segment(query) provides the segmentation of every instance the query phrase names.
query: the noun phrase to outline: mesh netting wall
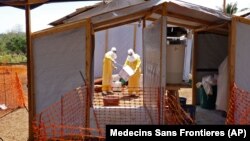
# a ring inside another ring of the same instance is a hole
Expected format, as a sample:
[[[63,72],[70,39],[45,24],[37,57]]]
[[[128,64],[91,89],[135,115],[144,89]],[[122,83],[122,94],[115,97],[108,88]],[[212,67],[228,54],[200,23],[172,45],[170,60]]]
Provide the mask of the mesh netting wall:
[[[160,124],[160,108],[164,106],[159,105],[163,102],[159,102],[163,99],[160,99],[159,94],[159,89],[157,88],[144,88],[142,91],[142,88],[134,88],[132,89],[137,89],[139,91],[136,96],[128,92],[127,88],[123,88],[122,90],[115,92],[111,95],[109,95],[103,96],[102,93],[95,93],[93,97],[93,110],[94,116],[96,120],[97,127],[101,129],[105,129],[105,126],[109,124],[117,124],[121,125],[130,124]]]
[[[194,122],[192,118],[186,112],[181,106],[179,102],[177,101],[179,100],[176,95],[170,94],[172,93],[167,93],[167,95],[165,95],[165,124],[170,125],[189,125],[194,124]]]
[[[10,67],[0,67],[0,104],[5,104],[7,107],[7,109],[15,109],[20,107],[24,107],[24,93],[22,88],[22,84],[19,78],[17,73]]]
[[[231,95],[230,99],[229,108],[227,115],[226,124],[250,124],[250,93],[243,90],[237,87],[235,83],[231,91]]]
[[[86,86],[85,86],[78,88],[68,93],[61,97],[61,100],[55,103],[36,116],[33,126],[35,137],[38,140],[56,140],[60,139],[62,140],[66,139],[77,140],[81,140],[82,138],[86,138],[88,137],[102,139],[102,137],[98,135],[101,134],[101,131],[86,128],[87,124],[87,117],[86,119],[87,113],[86,108],[90,108],[88,107],[87,106],[87,99],[88,90]]]

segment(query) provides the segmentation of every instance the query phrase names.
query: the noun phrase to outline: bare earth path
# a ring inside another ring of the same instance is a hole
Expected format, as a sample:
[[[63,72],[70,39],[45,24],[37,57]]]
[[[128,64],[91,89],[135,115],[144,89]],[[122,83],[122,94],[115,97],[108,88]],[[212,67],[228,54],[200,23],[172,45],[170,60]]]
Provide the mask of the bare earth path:
[[[2,140],[5,141],[27,141],[28,135],[28,113],[26,109],[24,108],[16,110],[12,113],[5,116],[0,119],[0,138],[4,139]]]

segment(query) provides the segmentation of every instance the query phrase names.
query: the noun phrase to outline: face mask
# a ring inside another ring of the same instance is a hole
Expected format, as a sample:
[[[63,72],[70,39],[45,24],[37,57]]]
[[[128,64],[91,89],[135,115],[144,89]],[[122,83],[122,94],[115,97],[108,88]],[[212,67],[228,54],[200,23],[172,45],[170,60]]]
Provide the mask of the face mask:
[[[111,56],[114,60],[117,58],[117,57],[116,53],[112,53]]]
[[[129,54],[128,59],[129,62],[134,62],[136,59],[133,54],[131,57]]]

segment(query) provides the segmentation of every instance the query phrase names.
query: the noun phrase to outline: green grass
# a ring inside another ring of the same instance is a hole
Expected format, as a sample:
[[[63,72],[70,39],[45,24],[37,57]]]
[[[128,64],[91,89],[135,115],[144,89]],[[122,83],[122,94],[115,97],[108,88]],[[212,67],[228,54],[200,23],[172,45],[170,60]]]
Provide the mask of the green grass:
[[[23,63],[27,62],[27,58],[25,54],[3,54],[1,55],[0,56],[0,63]]]

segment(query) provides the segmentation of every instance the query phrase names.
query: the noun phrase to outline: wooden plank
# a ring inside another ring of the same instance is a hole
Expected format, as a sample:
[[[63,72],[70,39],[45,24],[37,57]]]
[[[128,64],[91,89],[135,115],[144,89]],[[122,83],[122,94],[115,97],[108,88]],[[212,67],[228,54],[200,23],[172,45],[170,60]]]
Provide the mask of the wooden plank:
[[[135,12],[137,13],[132,13],[132,14],[120,17],[108,20],[94,24],[94,29],[96,32],[96,29],[105,27],[106,26],[111,26],[117,24],[127,24],[125,23],[131,20],[140,19],[144,17],[149,11],[147,10],[142,10],[144,11]]]
[[[229,54],[229,70],[228,68],[230,75],[229,80],[230,84],[229,87],[232,88],[235,81],[235,63],[236,47],[236,35],[237,31],[236,26],[237,19],[236,18],[232,18],[231,32],[230,41],[231,39]]]
[[[197,93],[196,95],[197,90],[196,86],[197,80],[196,81],[197,77],[197,70],[196,72],[197,64],[197,58],[198,52],[197,54],[198,44],[198,35],[195,31],[194,33],[194,41],[193,39],[194,43],[192,57],[192,105],[196,105],[196,97]]]
[[[167,21],[167,24],[176,25],[177,26],[184,27],[190,29],[196,29],[200,27],[196,26],[193,26],[182,23],[178,23],[169,21]],[[150,17],[148,17],[147,20],[152,21],[156,21],[157,19]]]
[[[29,5],[43,3],[45,3],[49,0],[28,0],[20,1],[16,0],[18,1],[11,1],[7,2],[9,1],[3,2],[1,2],[2,4],[10,6],[24,6],[28,4]]]
[[[217,29],[225,26],[229,23],[228,22],[224,22],[226,23],[212,25],[207,26],[199,28],[200,29],[196,29],[193,31],[197,32],[206,31],[214,29]],[[225,30],[227,30],[226,28]]]
[[[176,25],[177,26],[184,27],[190,29],[196,29],[198,27],[196,26],[192,26],[184,24],[173,22],[167,21],[167,24]]]
[[[93,64],[92,57],[92,42],[93,44],[92,37],[92,27],[90,18],[89,17],[86,21],[86,70],[85,74],[86,78],[86,82],[88,87],[87,97],[86,108],[86,119],[85,124],[87,129],[88,128],[90,127],[90,121],[89,117],[90,113],[90,104],[92,91],[92,81],[91,83],[92,76],[91,78],[92,70],[92,62]]]
[[[133,45],[133,50],[136,51],[136,47],[137,33],[137,25],[134,25],[134,32]]]
[[[29,125],[29,140],[33,140],[33,133],[32,122],[34,118],[35,114],[35,101],[34,84],[34,70],[32,50],[31,43],[31,30],[30,9],[30,5],[26,5],[25,9],[25,13],[26,31],[26,35],[27,53],[27,68],[28,86],[28,101],[29,117],[29,121],[28,119]]]
[[[68,30],[79,28],[85,26],[86,22],[85,20],[81,20],[81,21],[74,22],[65,24],[50,28],[36,32],[32,33],[32,38],[42,37],[48,35],[57,33]]]
[[[147,27],[146,26],[146,21],[144,17],[143,19],[143,28]]]
[[[109,33],[108,35],[109,29],[108,29],[106,30],[105,31],[105,52],[109,51],[108,50],[109,38],[108,39]]]
[[[228,95],[227,102],[228,103],[230,102],[231,94],[231,87],[232,89],[231,85],[233,84],[231,78],[231,73],[232,73],[230,68],[231,64],[231,61],[232,57],[231,59],[232,54],[235,54],[235,52],[231,52],[232,46],[232,22],[230,23],[228,23],[228,31],[229,29],[228,38],[228,61],[227,59],[228,67],[228,83],[227,81],[228,85],[228,89],[227,87],[228,91]],[[229,109],[229,105],[231,104],[227,104],[227,109]]]
[[[236,16],[232,18],[236,20],[234,21],[236,21],[246,24],[250,24],[250,20],[246,18],[240,17],[239,17]]]
[[[138,19],[129,20],[119,23],[115,23],[108,25],[106,25],[102,27],[95,28],[94,31],[97,32],[103,30],[104,30],[115,27],[127,24],[139,21],[141,18],[136,18]]]
[[[33,4],[45,3],[49,1],[47,0],[28,0],[28,4],[32,5]]]
[[[198,23],[204,25],[211,25],[214,23],[206,21],[199,19],[188,16],[181,15],[177,13],[168,12],[167,15],[169,17],[177,18],[180,19],[189,21]],[[156,13],[160,14],[162,12],[160,11],[156,11]]]

